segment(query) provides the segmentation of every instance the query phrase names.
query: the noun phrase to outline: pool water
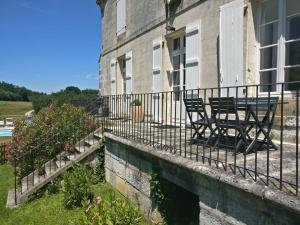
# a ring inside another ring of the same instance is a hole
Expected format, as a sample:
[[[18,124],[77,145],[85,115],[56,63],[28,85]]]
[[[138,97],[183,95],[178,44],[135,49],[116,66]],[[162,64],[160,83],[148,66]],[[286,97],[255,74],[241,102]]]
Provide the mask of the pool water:
[[[0,132],[0,137],[7,137],[12,136],[12,129],[1,129]]]

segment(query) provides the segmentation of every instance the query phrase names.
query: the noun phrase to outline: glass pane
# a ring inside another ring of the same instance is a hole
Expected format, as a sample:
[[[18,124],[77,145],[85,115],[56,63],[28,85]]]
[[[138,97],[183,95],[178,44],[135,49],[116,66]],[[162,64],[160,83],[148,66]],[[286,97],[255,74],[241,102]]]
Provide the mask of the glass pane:
[[[183,46],[186,47],[186,36],[183,36]]]
[[[286,0],[286,4],[287,16],[292,15],[296,13],[299,13],[300,11],[300,1],[298,0]]]
[[[260,69],[264,69],[275,68],[277,67],[277,46],[273,46],[275,47],[270,47],[261,49],[260,52]]]
[[[296,67],[294,68],[287,68],[285,71],[285,82],[291,82],[300,81],[300,67]],[[299,89],[300,91],[300,83],[296,83],[292,84],[286,84],[285,86],[285,90],[295,90]]]
[[[173,84],[174,86],[179,85],[180,85],[180,71],[174,71],[173,74]]]
[[[173,50],[179,50],[180,48],[180,38],[177,38],[173,40]]]
[[[187,71],[183,70],[183,84],[185,87],[186,83],[186,72]]]
[[[265,46],[277,43],[278,39],[278,24],[276,21],[275,23],[269,24],[261,27],[261,31],[260,36],[261,46]]]
[[[287,19],[286,26],[286,38],[287,40],[296,39],[300,38],[300,28],[299,30],[300,24],[300,16],[294,17],[290,17],[292,18]]]
[[[267,23],[275,20],[278,19],[278,0],[268,0],[262,4],[262,11],[261,20],[261,24]]]
[[[271,84],[276,83],[277,79],[276,78],[276,74],[277,74],[275,70],[274,71],[270,71],[260,72],[260,83],[261,85],[266,84]],[[261,92],[265,92],[272,91],[272,92],[276,91],[276,85],[263,85],[265,86],[261,86],[260,89]]]
[[[174,56],[173,59],[173,70],[179,70],[180,68],[180,55],[176,55],[178,56]]]
[[[186,54],[183,54],[183,66],[185,69],[186,65]]]
[[[173,92],[174,90],[173,97],[174,102],[175,101],[179,101],[180,99],[180,88],[178,87],[173,87]]]
[[[286,65],[296,65],[300,64],[300,41],[298,41],[294,42],[286,43]]]

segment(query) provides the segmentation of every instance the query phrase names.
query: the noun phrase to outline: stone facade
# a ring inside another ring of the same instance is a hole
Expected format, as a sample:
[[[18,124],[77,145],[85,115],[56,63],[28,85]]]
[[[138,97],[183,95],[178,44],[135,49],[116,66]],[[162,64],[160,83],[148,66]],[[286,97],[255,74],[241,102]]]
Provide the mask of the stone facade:
[[[131,50],[133,54],[132,59],[133,64],[132,79],[133,86],[132,93],[152,92],[152,64],[153,58],[152,45],[154,40],[161,37],[164,43],[162,53],[163,54],[162,65],[163,91],[171,90],[172,85],[168,73],[171,69],[170,54],[170,40],[180,32],[184,32],[188,24],[193,23],[198,23],[200,27],[201,57],[200,61],[199,84],[199,88],[218,87],[219,83],[219,61],[218,44],[220,21],[220,7],[225,4],[233,0],[201,0],[177,1],[179,4],[174,7],[174,14],[171,19],[172,26],[176,29],[174,32],[166,31],[166,7],[163,0],[126,0],[126,32],[118,36],[116,34],[117,15],[116,14],[116,0],[111,1],[102,1],[102,53],[100,57],[100,61],[101,73],[100,78],[101,94],[111,94],[111,90],[110,65],[111,59],[117,59]],[[256,1],[252,2],[245,1],[244,26],[244,78],[245,84],[252,84],[256,81],[257,69],[257,47],[255,31],[255,11],[257,6]],[[116,71],[117,94],[123,94],[122,78],[119,66],[117,66]]]

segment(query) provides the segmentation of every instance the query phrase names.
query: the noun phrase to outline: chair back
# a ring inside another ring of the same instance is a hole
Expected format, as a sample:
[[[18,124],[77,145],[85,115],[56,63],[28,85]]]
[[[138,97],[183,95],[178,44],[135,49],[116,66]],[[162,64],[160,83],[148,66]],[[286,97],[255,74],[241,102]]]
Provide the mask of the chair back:
[[[239,119],[237,109],[235,102],[235,99],[232,97],[215,97],[213,98],[209,98],[210,106],[211,106],[212,116],[216,121],[220,121],[221,120],[223,121],[230,120],[233,116],[235,120],[239,121]]]
[[[206,111],[204,102],[202,98],[186,98],[185,97],[184,102],[186,109],[188,115],[191,120],[196,117],[193,117],[194,112],[195,113],[197,113],[197,119],[202,119],[208,121],[208,116]]]

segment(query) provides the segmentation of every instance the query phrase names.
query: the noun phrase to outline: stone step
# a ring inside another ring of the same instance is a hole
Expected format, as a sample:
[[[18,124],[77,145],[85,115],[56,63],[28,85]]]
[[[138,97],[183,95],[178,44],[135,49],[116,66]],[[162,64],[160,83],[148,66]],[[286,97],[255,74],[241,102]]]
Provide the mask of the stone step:
[[[44,177],[44,175],[40,176],[38,174],[34,174],[34,177],[33,174],[31,174],[27,176],[22,179],[22,193],[29,190],[37,184],[46,178],[46,174]]]
[[[75,151],[74,153],[66,153],[66,157],[70,160],[74,160],[78,155],[78,153],[77,155]]]
[[[99,141],[102,137],[102,135],[100,131],[95,131],[97,132],[93,132],[95,133],[93,134],[95,138]]]
[[[51,160],[46,163],[45,164],[45,171],[47,176],[51,175],[51,174],[57,170],[57,166],[54,160]]]
[[[88,150],[89,148],[87,146],[81,145],[80,146],[78,145],[76,146],[75,147],[76,151],[80,152],[81,153],[82,153]]]
[[[95,139],[93,138],[89,138],[84,140],[87,145],[91,146],[98,143],[99,142]]]
[[[55,162],[57,166],[58,169],[65,166],[69,161],[61,160],[56,160]]]
[[[16,191],[13,189],[14,190],[10,190],[8,193],[7,199],[6,208],[13,208],[17,207],[18,204],[20,204],[20,195],[21,195],[19,191],[14,192]],[[17,204],[16,206],[15,201],[16,200],[17,200]],[[16,196],[16,199],[15,198]]]

